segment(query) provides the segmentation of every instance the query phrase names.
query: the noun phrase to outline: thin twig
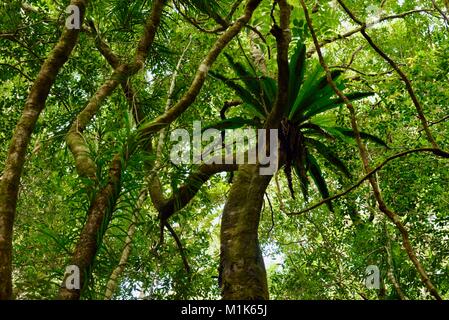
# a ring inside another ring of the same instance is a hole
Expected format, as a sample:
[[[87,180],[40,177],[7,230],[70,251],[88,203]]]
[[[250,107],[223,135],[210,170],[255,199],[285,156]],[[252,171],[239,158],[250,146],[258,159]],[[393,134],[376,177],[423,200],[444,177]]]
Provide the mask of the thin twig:
[[[383,17],[373,22],[365,28],[370,28],[385,21],[403,18],[409,15],[417,13],[428,13],[434,11],[431,9],[416,9],[397,14]],[[347,32],[321,41],[320,43],[320,47],[323,47],[328,44],[335,42],[335,41],[348,38],[355,34],[359,33],[362,29],[362,27],[358,27],[354,29]],[[316,48],[311,48],[307,53],[308,58],[316,52]]]
[[[380,47],[376,45],[372,39],[366,32],[367,25],[356,17],[343,2],[342,0],[337,0],[340,5],[343,9],[353,21],[359,25],[361,29],[360,32],[362,35],[374,50],[395,70],[405,84],[407,90],[416,109],[423,128],[426,134],[427,139],[434,148],[439,148],[437,143],[432,134],[429,128],[427,120],[424,113],[423,108],[416,95],[410,81],[403,71]]]
[[[384,228],[386,239],[385,249],[387,254],[387,258],[388,268],[387,275],[389,279],[392,283],[398,295],[401,300],[407,300],[407,298],[402,291],[402,290],[394,274],[394,269],[393,258],[391,250],[391,243],[390,236],[388,230],[387,225],[385,222],[384,227]]]
[[[165,221],[165,226],[168,230],[174,239],[180,252],[181,257],[184,265],[185,271],[189,274],[191,270],[186,256],[185,253],[182,243],[179,238],[175,231],[167,221]]]
[[[429,152],[433,153],[438,156],[445,157],[443,158],[448,158],[448,156],[439,154],[440,149],[428,148],[421,148],[417,149],[414,149],[402,152],[389,157],[359,180],[359,181],[344,191],[330,197],[326,198],[315,204],[309,207],[298,212],[288,213],[288,215],[299,215],[307,212],[317,208],[331,201],[335,200],[344,196],[348,194],[362,185],[362,183],[368,179],[373,175],[379,171],[388,163],[393,160],[413,153],[424,152]]]
[[[265,193],[265,195],[267,199],[269,205],[271,216],[271,226],[267,234],[269,236],[272,231],[273,230],[275,225],[274,218],[274,213],[271,201],[268,195],[268,193]]]
[[[435,1],[436,0],[432,0],[432,3],[435,9],[439,12],[446,22],[447,23],[447,27],[449,27],[449,19],[447,15],[439,8]]]
[[[428,276],[427,273],[418,259],[411,245],[408,232],[401,221],[397,214],[388,207],[382,197],[380,189],[375,175],[370,175],[369,180],[372,187],[373,193],[378,204],[379,210],[385,214],[394,224],[400,232],[402,237],[404,247],[410,259],[414,265],[427,289],[437,300],[443,300]],[[308,12],[307,6],[305,5],[304,0],[300,0],[301,4],[303,8],[308,26],[316,48],[320,63],[324,70],[325,70],[328,83],[337,95],[346,105],[350,113],[351,119],[351,124],[357,143],[365,172],[370,173],[370,169],[368,153],[366,147],[361,138],[360,131],[358,126],[354,107],[350,101],[336,85],[332,78],[330,70],[323,57],[311,19]],[[343,5],[347,11],[347,12],[353,16],[347,8]],[[442,152],[437,146],[438,153]],[[341,0],[336,0],[341,4]]]

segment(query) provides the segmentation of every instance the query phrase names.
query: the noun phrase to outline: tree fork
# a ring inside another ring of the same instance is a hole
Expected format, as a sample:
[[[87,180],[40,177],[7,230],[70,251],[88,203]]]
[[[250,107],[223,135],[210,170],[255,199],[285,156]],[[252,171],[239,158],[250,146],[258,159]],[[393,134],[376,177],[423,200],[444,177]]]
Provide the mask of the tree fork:
[[[223,211],[220,236],[221,244],[219,275],[219,284],[221,288],[222,298],[226,300],[265,300],[269,299],[266,271],[258,239],[258,229],[264,196],[272,175],[259,175],[260,164],[251,165],[240,165],[236,179],[232,186]],[[289,72],[288,63],[288,50],[291,37],[291,33],[289,28],[291,8],[286,0],[277,0],[280,10],[280,23],[279,27],[273,17],[273,27],[271,32],[276,39],[277,46],[278,84],[278,90],[273,108],[268,117],[265,127],[270,129],[279,127],[287,105]]]

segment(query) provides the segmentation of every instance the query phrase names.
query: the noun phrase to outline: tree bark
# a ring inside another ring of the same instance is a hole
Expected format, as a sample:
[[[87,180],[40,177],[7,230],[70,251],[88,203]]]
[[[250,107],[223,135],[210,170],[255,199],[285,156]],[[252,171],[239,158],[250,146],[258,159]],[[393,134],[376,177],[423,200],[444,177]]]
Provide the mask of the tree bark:
[[[368,180],[370,183],[372,190],[380,211],[386,215],[401,233],[404,248],[419,274],[428,291],[438,300],[443,300],[430,279],[415,253],[411,245],[408,232],[398,215],[387,206],[382,196],[376,176],[372,175]],[[323,57],[313,25],[306,6],[304,0],[299,0],[303,8],[308,26],[316,48],[320,63],[325,71],[327,76],[327,80],[329,84],[334,91],[345,104],[349,111],[351,119],[351,124],[356,140],[365,173],[371,172],[368,153],[366,146],[362,141],[354,107],[350,101],[336,85],[332,78],[330,70]],[[363,25],[344,4],[341,0],[337,0],[348,15],[358,24]],[[445,155],[447,153],[440,149],[437,145],[432,143],[439,154]],[[365,38],[369,41],[373,48],[376,46],[368,40],[369,37],[362,31]],[[432,142],[431,135],[427,139]]]
[[[385,223],[384,222],[384,226],[386,241],[385,248],[387,255],[387,261],[388,265],[387,276],[391,282],[398,295],[401,301],[402,300],[407,300],[407,298],[404,294],[396,278],[394,268],[393,258],[392,253],[390,236],[388,230],[387,224]]]
[[[230,193],[224,208],[221,227],[221,249],[219,273],[219,282],[222,293],[222,298],[226,300],[265,300],[269,299],[266,271],[258,239],[258,231],[260,216],[266,190],[271,179],[272,175],[261,175],[259,171],[260,165],[254,165],[246,164],[239,167],[236,179],[231,188]],[[280,10],[280,25],[275,24],[270,32],[275,36],[277,45],[278,85],[278,91],[276,95],[276,100],[265,124],[265,128],[270,129],[278,128],[287,107],[289,70],[288,65],[288,50],[291,37],[291,32],[289,27],[291,8],[286,0],[277,0]],[[269,149],[268,138],[265,150]]]
[[[168,126],[192,105],[196,99],[206,80],[210,68],[224,49],[250,20],[254,12],[261,2],[261,0],[248,0],[243,15],[234,22],[216,41],[198,68],[193,80],[189,88],[179,101],[168,110],[152,121],[141,126],[141,131],[143,135],[150,135]]]
[[[80,176],[95,179],[97,170],[95,162],[91,157],[89,148],[82,134],[90,122],[99,110],[102,104],[115,90],[119,84],[125,84],[130,77],[134,75],[143,68],[146,56],[148,55],[148,51],[154,40],[158,29],[166,2],[165,0],[158,0],[153,2],[151,13],[147,19],[144,27],[144,31],[138,43],[133,63],[121,63],[105,45],[101,43],[97,45],[108,61],[114,68],[111,78],[105,81],[91,98],[85,108],[80,112],[71,126],[67,134],[66,139],[67,144],[74,157],[76,170]],[[128,91],[125,91],[126,96]]]
[[[66,277],[64,277],[63,283],[58,295],[58,299],[65,300],[78,300],[90,274],[94,260],[101,242],[110,220],[118,198],[120,193],[121,185],[122,159],[118,153],[114,158],[111,165],[108,184],[97,194],[89,209],[87,216],[87,220],[83,228],[71,260],[70,264],[78,267],[80,271],[80,289],[69,290],[65,286]]]
[[[121,174],[125,168],[130,155],[135,151],[135,147],[127,145],[122,153],[118,153],[114,156],[110,168],[108,182],[96,195],[87,214],[87,220],[82,230],[70,264],[77,266],[80,271],[80,288],[71,290],[65,287],[67,275],[65,275],[59,292],[58,299],[65,300],[78,300],[90,276],[95,257],[111,218],[122,187]],[[79,115],[69,130],[67,137],[67,143],[75,158],[78,174],[95,179],[95,163],[90,158],[89,152],[81,133],[98,110],[103,100],[111,94],[120,83],[124,84],[127,79],[142,69],[149,49],[152,44],[161,21],[162,13],[166,3],[165,0],[153,1],[151,13],[146,21],[143,34],[137,46],[133,64],[119,64],[114,71],[111,79],[105,82],[91,99],[86,107]],[[112,51],[103,51],[108,62],[115,66],[118,60],[112,56]],[[128,86],[128,91],[124,90],[126,95],[130,92]]]
[[[127,235],[122,253],[120,258],[119,263],[113,271],[110,277],[106,286],[105,300],[111,300],[119,284],[119,279],[124,271],[130,255],[131,251],[132,243],[136,229],[137,220],[137,216],[144,201],[146,197],[145,191],[140,195],[137,207],[133,215],[132,221],[128,229]]]
[[[219,281],[222,293],[222,298],[226,300],[265,300],[269,298],[265,266],[259,245],[258,232],[260,217],[265,191],[272,177],[259,175],[259,165],[242,165],[237,173],[237,177],[231,188],[229,196],[224,208],[221,226],[221,248],[219,276]]]
[[[8,152],[3,174],[0,179],[0,300],[8,299],[12,299],[12,249],[13,227],[15,216],[18,194],[19,185],[25,159],[27,148],[30,141],[33,130],[40,114],[44,108],[46,100],[57,75],[64,64],[68,59],[77,42],[80,29],[69,29],[65,28],[59,40],[43,64],[31,89],[25,104],[24,109],[13,134]],[[72,0],[70,4],[79,7],[80,17],[80,24],[82,24],[88,0]]]

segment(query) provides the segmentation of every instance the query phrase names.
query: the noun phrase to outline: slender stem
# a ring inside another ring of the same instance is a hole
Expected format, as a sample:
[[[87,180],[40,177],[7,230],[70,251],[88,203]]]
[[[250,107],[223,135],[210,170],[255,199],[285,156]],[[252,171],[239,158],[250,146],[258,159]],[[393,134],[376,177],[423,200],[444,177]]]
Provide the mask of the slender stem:
[[[343,9],[354,22],[360,25],[360,31],[362,35],[376,52],[395,70],[405,84],[407,90],[416,109],[423,128],[425,132],[427,139],[434,148],[439,148],[438,145],[431,132],[426,118],[424,113],[423,108],[416,95],[409,79],[394,60],[389,57],[380,47],[376,45],[372,39],[366,32],[366,23],[359,20],[345,4],[342,0],[337,0],[340,5]]]
[[[443,300],[434,286],[423,267],[419,261],[411,245],[408,232],[401,221],[397,214],[388,208],[382,197],[380,189],[375,175],[371,175],[368,179],[372,187],[375,198],[381,211],[393,222],[400,232],[402,237],[404,247],[410,259],[415,266],[423,282],[431,294],[438,300]],[[304,0],[300,0],[302,6],[305,14],[306,20],[316,48],[320,63],[326,72],[327,80],[330,86],[346,105],[350,113],[351,119],[351,125],[354,132],[365,172],[369,174],[370,168],[368,154],[366,147],[361,138],[360,131],[358,126],[354,107],[350,101],[336,85],[332,78],[330,70],[323,57],[315,31]],[[340,4],[342,0],[338,0]],[[435,149],[439,149],[437,146]]]
[[[298,212],[290,213],[288,215],[299,215],[307,212],[317,208],[327,203],[327,202],[335,200],[344,196],[348,194],[357,188],[362,185],[362,183],[368,179],[373,175],[379,171],[387,164],[391,161],[398,158],[414,153],[425,152],[430,152],[436,155],[441,157],[448,158],[449,156],[444,154],[443,155],[439,154],[440,149],[426,148],[420,148],[418,149],[414,149],[402,152],[389,157],[369,172],[356,183],[344,191],[330,197],[326,198],[315,204],[309,207]]]
[[[388,225],[384,224],[384,227],[386,239],[385,249],[387,254],[387,258],[388,268],[387,275],[389,279],[392,283],[398,295],[401,300],[407,300],[407,298],[402,291],[402,290],[394,274],[394,267],[393,258],[391,250],[391,242],[390,237],[387,226]]]

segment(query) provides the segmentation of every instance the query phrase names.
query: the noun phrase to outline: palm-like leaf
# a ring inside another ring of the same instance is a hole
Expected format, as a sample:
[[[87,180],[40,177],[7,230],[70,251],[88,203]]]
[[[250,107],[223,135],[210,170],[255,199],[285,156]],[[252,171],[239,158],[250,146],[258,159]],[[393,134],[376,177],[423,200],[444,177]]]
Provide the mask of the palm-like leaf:
[[[237,95],[241,98],[246,106],[258,117],[262,119],[266,117],[266,113],[263,107],[257,99],[255,95],[236,82],[232,80],[228,79],[220,74],[212,71],[209,73],[214,77],[222,81],[229,87],[234,90]]]
[[[260,126],[260,122],[253,120],[246,119],[242,117],[233,117],[231,118],[225,119],[205,127],[202,129],[203,131],[211,128],[219,130],[232,129],[236,129],[241,128],[245,126],[259,127]]]
[[[351,175],[347,167],[330,148],[321,142],[315,139],[307,138],[306,139],[306,144],[311,147],[315,149],[324,159],[349,178],[351,178]]]
[[[325,73],[320,64],[315,63],[311,68],[311,72],[306,73],[306,49],[303,43],[298,42],[289,64],[289,82],[288,105],[280,134],[281,147],[287,158],[284,169],[292,196],[294,197],[292,178],[292,167],[300,180],[300,187],[306,200],[308,196],[309,181],[308,176],[312,178],[320,193],[323,198],[329,197],[329,191],[318,161],[310,152],[313,151],[319,155],[329,164],[348,177],[350,177],[350,171],[332,150],[332,148],[323,143],[319,139],[333,140],[338,139],[351,143],[354,137],[352,129],[330,126],[313,120],[318,116],[343,104],[342,100],[336,96],[334,91],[328,83]],[[215,72],[211,74],[221,80],[237,94],[244,102],[243,106],[248,109],[262,121],[266,119],[274,103],[277,92],[277,83],[274,79],[267,77],[259,77],[256,72],[233,60],[232,56],[226,55],[227,60],[243,85]],[[240,117],[227,119],[212,126],[220,129],[233,128],[239,128],[249,124],[262,128],[263,124],[253,120],[246,120]],[[331,76],[340,90],[345,90],[345,80],[341,77],[342,71],[338,70],[332,72]],[[372,92],[356,92],[347,94],[348,99],[353,101],[370,96]],[[375,136],[362,132],[361,137],[386,147],[385,142]],[[332,205],[329,201],[328,208],[332,211]]]
[[[339,138],[344,141],[348,141],[348,142],[354,139],[355,137],[353,130],[347,128],[339,127],[325,127],[324,129],[331,133],[333,135],[337,138]],[[372,135],[365,132],[360,132],[360,135],[362,139],[368,140],[380,145],[386,148],[389,148],[385,141],[384,141],[378,137]],[[346,139],[350,137],[350,140]]]
[[[302,42],[298,41],[296,49],[290,61],[289,66],[289,93],[288,104],[291,105],[293,104],[297,96],[301,86],[304,79],[305,68],[306,56],[306,47]]]
[[[333,99],[329,99],[330,96],[322,97],[322,98],[318,99],[311,104],[309,106],[302,116],[298,119],[300,123],[301,122],[308,120],[317,115],[333,109],[340,106],[344,103],[341,98]],[[357,92],[355,93],[347,94],[347,98],[351,101],[359,100],[369,96],[373,96],[371,92]],[[339,89],[341,90],[344,88],[340,87]]]
[[[327,184],[322,174],[322,172],[318,163],[316,159],[310,154],[308,154],[308,158],[310,169],[310,174],[321,195],[324,199],[330,197],[329,192]],[[325,203],[328,207],[330,211],[333,211],[332,203],[329,201]]]

